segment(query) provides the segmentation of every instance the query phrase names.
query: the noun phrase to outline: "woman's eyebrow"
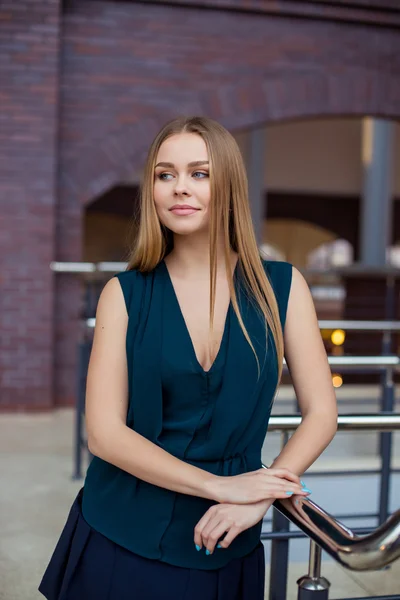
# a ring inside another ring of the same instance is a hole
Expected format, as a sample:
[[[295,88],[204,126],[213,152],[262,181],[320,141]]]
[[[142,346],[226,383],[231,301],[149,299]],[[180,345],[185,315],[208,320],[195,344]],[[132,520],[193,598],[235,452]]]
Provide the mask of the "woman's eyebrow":
[[[201,166],[207,164],[209,164],[209,161],[203,161],[199,160],[201,161],[193,161],[191,162],[186,166],[191,167],[196,167]],[[159,162],[156,166],[156,167],[173,168],[176,166],[172,163],[168,162]]]

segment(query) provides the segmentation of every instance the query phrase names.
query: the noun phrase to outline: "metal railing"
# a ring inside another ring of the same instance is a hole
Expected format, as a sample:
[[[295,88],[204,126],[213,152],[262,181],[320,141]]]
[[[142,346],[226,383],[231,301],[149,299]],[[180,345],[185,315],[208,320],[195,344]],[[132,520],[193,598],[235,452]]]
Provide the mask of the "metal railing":
[[[301,496],[295,496],[288,499],[275,501],[273,505],[277,510],[274,514],[272,533],[262,533],[261,539],[272,539],[270,590],[270,600],[284,600],[286,595],[288,560],[288,544],[290,539],[299,537],[295,531],[289,531],[289,521],[298,527],[310,540],[309,573],[298,580],[298,600],[328,600],[330,583],[326,578],[321,576],[321,550],[325,551],[343,566],[350,570],[363,571],[379,569],[388,565],[400,557],[400,509],[373,531],[364,531],[365,535],[360,538],[359,531],[351,530],[309,499]],[[385,415],[379,414],[338,416],[338,431],[377,431],[400,430],[400,414]],[[282,445],[286,443],[287,433],[296,429],[302,420],[299,416],[275,416],[270,419],[269,431],[278,431],[283,434]],[[396,600],[400,596],[390,596],[391,600]]]
[[[391,320],[383,321],[359,320],[319,320],[319,325],[321,329],[345,329],[351,331],[362,331],[391,332],[400,331],[400,321]]]
[[[338,416],[338,431],[391,431],[400,429],[400,414],[391,413],[391,414],[374,413],[372,414],[350,414]],[[297,415],[276,415],[270,417],[268,428],[268,432],[288,432],[295,431],[301,422],[302,417]]]

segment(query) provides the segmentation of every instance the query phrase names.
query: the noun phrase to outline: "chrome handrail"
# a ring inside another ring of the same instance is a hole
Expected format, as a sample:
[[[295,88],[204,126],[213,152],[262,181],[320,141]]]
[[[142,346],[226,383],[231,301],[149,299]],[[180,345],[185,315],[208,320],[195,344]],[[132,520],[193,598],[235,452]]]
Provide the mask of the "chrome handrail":
[[[356,414],[340,415],[337,420],[338,426],[338,431],[391,431],[400,429],[400,414],[396,413],[384,414],[380,413],[370,414]],[[302,417],[297,415],[277,415],[269,417],[268,432],[285,431],[294,431],[301,423]]]
[[[380,569],[400,558],[400,510],[397,511],[373,532],[364,536],[359,536],[311,500],[301,496],[295,495],[290,498],[273,502],[274,507],[338,562],[346,568],[356,571],[364,571]],[[400,430],[400,414],[383,415],[379,414],[355,414],[338,416],[338,430]],[[298,416],[277,416],[270,418],[268,431],[290,431],[296,429],[302,418]],[[262,464],[265,469],[269,468]]]
[[[275,501],[274,506],[286,517],[339,563],[350,570],[359,571],[364,571],[380,569],[400,558],[400,510],[397,511],[372,533],[364,536],[359,536],[308,498],[296,495],[288,499]]]

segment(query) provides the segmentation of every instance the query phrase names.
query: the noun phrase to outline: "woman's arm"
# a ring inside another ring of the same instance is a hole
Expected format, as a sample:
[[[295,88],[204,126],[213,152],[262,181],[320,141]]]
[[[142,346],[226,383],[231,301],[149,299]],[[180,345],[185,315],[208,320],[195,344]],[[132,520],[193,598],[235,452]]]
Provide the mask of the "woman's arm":
[[[218,477],[178,459],[125,425],[128,403],[128,379],[126,353],[126,336],[128,317],[121,287],[117,278],[112,278],[105,286],[100,296],[96,313],[96,323],[92,348],[87,375],[85,415],[89,449],[91,453],[131,474],[152,484],[186,494],[212,499],[215,495],[209,488]]]
[[[331,378],[330,370],[322,340],[311,294],[305,279],[296,268],[292,266],[293,274],[284,333],[285,355],[303,418],[301,423],[270,468],[285,468],[299,476],[312,464],[334,437],[337,427],[337,406]],[[194,542],[199,547],[205,546],[210,553],[214,552],[218,540],[225,536],[220,543],[220,548],[227,548],[240,533],[259,522],[275,500],[266,496],[265,500],[245,505],[231,503],[219,504],[208,509],[196,526],[194,532]],[[281,498],[282,503],[291,501]]]
[[[89,450],[95,455],[129,473],[151,484],[185,494],[202,497],[220,502],[224,499],[245,504],[268,497],[279,498],[287,497],[287,492],[301,493],[301,486],[297,476],[284,469],[264,469],[235,477],[225,477],[217,476],[187,463],[175,457],[132,429],[126,426],[126,419],[128,404],[128,378],[126,354],[126,337],[128,318],[121,286],[116,277],[107,283],[102,292],[98,303],[93,344],[88,370],[86,392],[86,425]]]
[[[313,300],[306,280],[296,268],[292,267],[292,281],[288,304],[284,335],[285,358],[289,369],[302,416],[302,422],[279,455],[272,463],[271,467],[285,467],[294,473],[300,475],[308,469],[333,439],[337,429],[337,405],[328,361],[319,328]]]
[[[292,473],[300,475],[312,464],[334,437],[337,427],[337,406],[331,378],[330,370],[322,340],[311,294],[305,279],[296,268],[292,266],[293,270],[284,334],[285,357],[289,368],[302,415],[302,422],[270,468],[286,468]],[[220,548],[227,548],[240,533],[259,522],[275,500],[266,494],[266,499],[245,505],[226,502],[208,509],[196,526],[194,532],[194,542],[199,547],[205,546],[210,553],[214,552],[218,540],[225,535],[220,544]],[[281,498],[282,503],[291,501]]]

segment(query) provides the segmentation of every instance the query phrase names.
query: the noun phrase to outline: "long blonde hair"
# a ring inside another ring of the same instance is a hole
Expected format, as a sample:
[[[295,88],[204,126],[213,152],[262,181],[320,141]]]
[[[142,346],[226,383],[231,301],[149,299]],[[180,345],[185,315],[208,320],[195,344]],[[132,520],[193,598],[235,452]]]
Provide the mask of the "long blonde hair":
[[[278,384],[281,378],[283,359],[283,338],[277,302],[273,289],[263,267],[254,232],[249,204],[247,176],[240,150],[233,136],[220,124],[207,117],[179,117],[167,123],[157,135],[150,147],[145,166],[138,212],[134,221],[133,246],[128,259],[128,270],[136,269],[142,272],[148,272],[154,269],[157,265],[173,248],[173,233],[161,224],[156,211],[153,193],[156,161],[159,150],[163,142],[173,135],[183,133],[193,133],[201,136],[207,146],[210,171],[210,186],[211,190],[210,215],[210,334],[213,328],[217,267],[217,242],[219,232],[223,231],[225,266],[232,304],[242,330],[255,355],[260,374],[258,357],[241,316],[237,300],[230,262],[231,250],[237,253],[249,298],[265,317],[266,337],[270,328],[274,339],[278,363]]]

